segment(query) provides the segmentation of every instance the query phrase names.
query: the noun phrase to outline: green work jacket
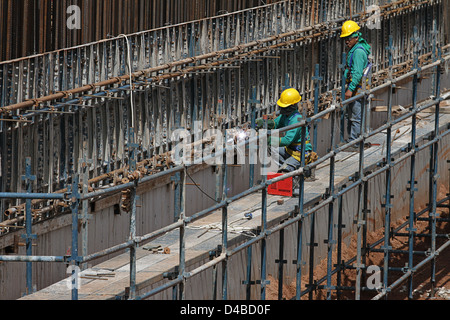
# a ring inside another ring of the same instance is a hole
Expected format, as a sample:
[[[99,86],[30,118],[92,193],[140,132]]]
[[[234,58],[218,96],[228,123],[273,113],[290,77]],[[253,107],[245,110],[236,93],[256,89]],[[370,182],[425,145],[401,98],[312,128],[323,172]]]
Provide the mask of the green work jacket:
[[[292,150],[296,151],[300,151],[302,138],[302,127],[298,127],[298,128],[287,131],[284,136],[280,138],[279,147],[285,147]],[[280,129],[300,122],[302,118],[301,114],[297,112],[289,116],[282,115],[274,120],[275,129]],[[312,147],[309,136],[309,131],[306,126],[306,136],[305,151],[308,152],[312,151]]]
[[[348,89],[349,90],[355,93],[361,86],[362,79],[364,74],[364,70],[368,67],[369,61],[369,57],[371,53],[371,46],[361,37],[358,42],[353,47],[349,52],[347,58],[347,67],[344,74],[345,79],[347,79]]]

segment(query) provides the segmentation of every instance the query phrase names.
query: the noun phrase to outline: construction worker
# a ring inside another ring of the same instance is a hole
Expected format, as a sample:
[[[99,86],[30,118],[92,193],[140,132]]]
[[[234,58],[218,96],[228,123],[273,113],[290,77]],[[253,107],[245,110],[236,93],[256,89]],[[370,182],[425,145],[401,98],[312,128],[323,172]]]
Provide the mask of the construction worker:
[[[283,137],[279,138],[279,150],[273,150],[272,144],[274,145],[272,137],[269,137],[268,142],[269,146],[272,147],[272,152],[279,153],[279,172],[291,172],[297,170],[301,165],[301,157],[302,129],[303,128],[299,127],[285,133]],[[302,98],[299,92],[295,89],[290,88],[284,91],[281,95],[280,99],[277,104],[280,108],[281,115],[277,118],[268,122],[268,130],[279,129],[301,122],[302,115],[299,112],[299,107],[298,105]],[[306,164],[316,161],[316,154],[312,152],[312,146],[310,142],[308,128],[306,128],[306,133],[305,154]],[[257,128],[262,128],[264,123],[262,119],[258,119],[256,122]]]
[[[371,47],[362,36],[359,25],[355,22],[350,20],[343,24],[341,36],[345,41],[346,46],[349,51],[347,58],[347,65],[344,74],[344,78],[346,79],[345,100],[347,100],[360,93],[364,80],[365,82],[372,67],[369,57],[371,54]],[[347,129],[348,137],[347,143],[356,139],[361,135],[362,115],[362,108],[365,98],[362,98],[348,105],[347,111],[348,119]],[[358,150],[359,146],[356,145],[352,147]]]

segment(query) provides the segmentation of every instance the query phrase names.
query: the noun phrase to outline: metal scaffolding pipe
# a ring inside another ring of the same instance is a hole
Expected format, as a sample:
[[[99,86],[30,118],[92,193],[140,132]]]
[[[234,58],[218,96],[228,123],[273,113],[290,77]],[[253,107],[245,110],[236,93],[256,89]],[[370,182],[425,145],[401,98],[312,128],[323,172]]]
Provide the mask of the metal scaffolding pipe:
[[[372,300],[378,300],[384,297],[388,294],[388,292],[397,287],[406,280],[410,277],[416,272],[434,259],[448,247],[450,246],[450,240],[449,240],[432,254],[423,260],[411,269],[410,267],[409,270],[405,272],[405,274],[398,279],[388,287],[382,291],[382,292],[375,296]]]

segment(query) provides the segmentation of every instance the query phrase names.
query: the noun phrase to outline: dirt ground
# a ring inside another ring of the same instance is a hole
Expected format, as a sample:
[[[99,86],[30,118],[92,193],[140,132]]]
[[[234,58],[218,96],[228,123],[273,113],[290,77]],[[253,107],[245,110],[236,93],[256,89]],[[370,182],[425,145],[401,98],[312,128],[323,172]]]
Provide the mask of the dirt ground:
[[[430,277],[431,273],[431,264],[429,263],[414,273],[413,282],[413,300],[450,300],[450,246],[436,258],[436,272],[435,277],[436,281],[434,298],[430,295],[431,289]],[[408,281],[406,280],[386,296],[388,300],[408,300]],[[345,262],[356,256],[356,235],[353,235],[350,246],[342,245],[342,258]],[[342,286],[354,286],[356,282],[356,269],[347,269],[342,272],[341,282]],[[267,288],[267,300],[278,300],[278,281],[275,276],[269,275],[270,284]],[[389,263],[390,267],[404,267],[408,260],[408,254],[401,253],[397,254],[391,253]],[[383,266],[384,253],[372,252],[366,256],[366,265]],[[415,237],[414,250],[425,251],[430,247],[430,237]],[[390,244],[395,249],[408,250],[408,237],[393,237]],[[314,269],[314,280],[320,279],[327,275],[327,260],[325,259]],[[295,298],[296,286],[295,281],[291,284],[283,287],[283,300],[289,300]],[[370,244],[384,237],[384,228],[375,232],[367,232],[367,243]],[[436,229],[437,234],[450,234],[450,222],[437,222]],[[417,233],[429,233],[429,221],[416,221]],[[355,300],[355,291],[343,290],[340,297],[341,300]],[[388,282],[389,286],[404,274],[402,272],[390,271]],[[326,290],[319,289],[314,292],[313,300],[324,300],[327,296]],[[370,300],[378,293],[373,291],[362,291],[360,300]],[[450,216],[448,208],[438,208],[437,211],[442,218]],[[438,192],[438,199],[443,199],[448,191],[444,186],[440,186]],[[306,289],[306,285],[309,281],[309,275],[304,275],[302,279],[302,291]],[[423,259],[424,255],[414,255],[414,267]],[[447,238],[438,238],[436,246],[437,249],[449,239]],[[400,220],[390,224],[395,229],[407,220]],[[336,286],[336,275],[332,275],[332,284]],[[332,291],[332,300],[337,299],[336,291]],[[336,262],[336,252],[333,252],[333,266]],[[302,296],[302,300],[308,300],[308,294]],[[407,232],[405,227],[398,232]],[[424,208],[417,208],[417,212]],[[427,216],[426,212],[423,217]]]

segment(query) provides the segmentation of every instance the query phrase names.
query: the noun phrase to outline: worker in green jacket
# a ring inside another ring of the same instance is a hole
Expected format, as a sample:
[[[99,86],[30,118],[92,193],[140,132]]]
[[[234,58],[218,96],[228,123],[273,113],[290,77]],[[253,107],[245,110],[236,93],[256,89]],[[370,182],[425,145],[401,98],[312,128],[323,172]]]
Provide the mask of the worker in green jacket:
[[[369,57],[371,54],[371,47],[362,36],[359,25],[353,21],[348,21],[343,24],[341,37],[345,40],[346,47],[349,50],[347,58],[347,65],[344,74],[347,86],[346,87],[345,100],[347,100],[361,92],[362,86],[367,79],[367,77],[372,67]],[[352,141],[356,139],[361,135],[362,115],[362,108],[365,98],[362,98],[348,105],[348,123],[347,130],[349,138],[346,142]],[[359,148],[359,146],[354,146],[354,148]]]
[[[279,149],[274,151],[278,151],[280,166],[279,172],[291,172],[297,170],[301,165],[301,160],[302,156],[301,152],[302,136],[302,127],[299,127],[285,132],[284,136],[279,139],[278,143]],[[269,121],[268,126],[268,130],[279,129],[301,122],[302,117],[298,109],[298,104],[302,99],[300,93],[295,89],[287,89],[282,94],[277,104],[280,108],[281,115],[274,120]],[[312,147],[309,136],[308,128],[305,128],[306,130],[305,155],[306,163],[310,163],[312,152]],[[259,118],[256,122],[258,128],[263,128],[263,120]],[[269,137],[268,142],[269,146],[277,145],[273,142],[272,137]]]

